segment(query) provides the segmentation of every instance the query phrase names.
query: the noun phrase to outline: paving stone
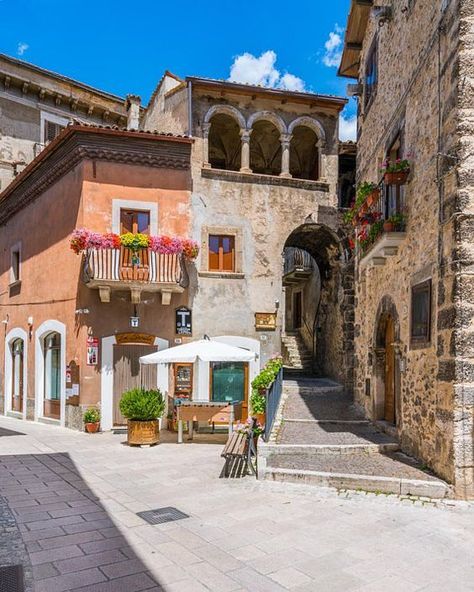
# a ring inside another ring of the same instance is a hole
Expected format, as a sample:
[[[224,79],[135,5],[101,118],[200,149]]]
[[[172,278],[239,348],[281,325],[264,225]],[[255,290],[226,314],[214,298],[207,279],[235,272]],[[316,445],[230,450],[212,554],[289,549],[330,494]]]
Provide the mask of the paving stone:
[[[40,541],[41,547],[44,549],[50,549],[62,547],[66,545],[76,545],[93,541],[103,540],[102,534],[95,530],[85,532],[77,533],[44,539]]]
[[[113,580],[108,581],[101,583],[75,589],[75,592],[140,592],[145,590],[149,591],[158,585],[150,575],[145,573],[140,573]],[[199,590],[196,587],[196,592]]]
[[[42,563],[51,562],[72,557],[75,557],[83,554],[82,550],[77,546],[74,545],[52,549],[45,550],[30,554],[30,557],[32,565],[37,565]]]
[[[84,586],[87,586],[101,582],[106,580],[104,574],[98,569],[95,568],[69,574],[56,576],[54,577],[41,580],[36,583],[36,588],[35,592],[68,592]]]
[[[91,567],[102,567],[113,563],[122,562],[127,562],[127,558],[117,549],[114,550],[72,558],[54,562],[54,566],[61,574],[88,569]],[[104,569],[101,570],[105,573]]]
[[[132,559],[126,560],[124,559],[118,563],[114,563],[110,565],[104,565],[101,569],[109,579],[112,579],[147,571],[142,561],[138,559]]]
[[[32,570],[35,581],[43,579],[52,577],[58,575],[58,571],[52,563],[44,563],[39,565],[33,566]]]
[[[80,545],[82,550],[87,554],[97,553],[99,552],[111,550],[128,546],[126,540],[122,536],[106,539],[93,542],[84,543]]]
[[[281,569],[269,574],[268,573],[269,577],[279,584],[286,588],[291,589],[304,584],[311,582],[311,578],[305,574],[298,570],[291,567],[287,568]]]

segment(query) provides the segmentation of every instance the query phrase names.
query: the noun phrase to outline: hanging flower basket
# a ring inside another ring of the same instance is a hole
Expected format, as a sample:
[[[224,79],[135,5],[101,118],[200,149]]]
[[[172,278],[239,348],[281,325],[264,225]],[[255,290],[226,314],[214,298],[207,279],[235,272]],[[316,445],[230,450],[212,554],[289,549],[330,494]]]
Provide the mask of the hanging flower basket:
[[[410,171],[406,170],[404,171],[390,172],[386,172],[384,176],[384,181],[386,185],[392,185],[397,186],[406,185],[409,173]]]

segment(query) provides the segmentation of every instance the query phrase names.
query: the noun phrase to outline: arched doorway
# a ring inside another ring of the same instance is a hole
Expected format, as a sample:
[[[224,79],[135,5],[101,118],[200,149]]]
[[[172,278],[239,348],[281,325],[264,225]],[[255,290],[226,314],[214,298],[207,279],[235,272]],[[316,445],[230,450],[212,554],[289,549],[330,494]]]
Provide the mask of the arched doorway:
[[[351,384],[353,367],[353,283],[346,264],[340,238],[332,229],[323,224],[314,223],[310,218],[288,236],[284,246],[284,264],[283,279],[285,310],[285,328],[282,347],[287,362],[291,362],[291,350],[299,349],[294,359],[301,362],[298,366],[304,368],[304,372],[335,379],[348,386]],[[310,368],[304,362],[307,358],[311,360]]]
[[[399,338],[399,324],[398,315],[395,305],[390,297],[386,296],[380,304],[377,316],[375,342],[374,376],[375,382],[373,406],[373,415],[375,420],[382,420],[392,425],[398,425],[400,401],[398,396],[400,379],[397,355],[397,349]]]
[[[23,413],[24,385],[24,341],[20,338],[16,338],[11,344],[12,366],[11,395],[11,410],[19,413]]]

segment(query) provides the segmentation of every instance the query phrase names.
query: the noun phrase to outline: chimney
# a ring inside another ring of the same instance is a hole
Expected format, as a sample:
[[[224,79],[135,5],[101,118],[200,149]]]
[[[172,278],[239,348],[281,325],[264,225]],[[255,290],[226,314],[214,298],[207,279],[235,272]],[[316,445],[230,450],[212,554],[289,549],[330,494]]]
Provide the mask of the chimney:
[[[129,94],[126,98],[127,122],[127,130],[138,130],[140,126],[140,109],[141,99],[138,95]]]

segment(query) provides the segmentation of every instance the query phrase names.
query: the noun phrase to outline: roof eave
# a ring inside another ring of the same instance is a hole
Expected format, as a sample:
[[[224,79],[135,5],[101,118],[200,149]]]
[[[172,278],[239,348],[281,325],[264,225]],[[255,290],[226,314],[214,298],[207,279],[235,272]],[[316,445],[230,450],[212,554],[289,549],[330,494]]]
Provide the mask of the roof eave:
[[[338,76],[354,79],[359,78],[359,72],[360,56],[373,4],[373,0],[352,0],[351,7],[349,13],[344,42],[344,47],[338,72]]]

